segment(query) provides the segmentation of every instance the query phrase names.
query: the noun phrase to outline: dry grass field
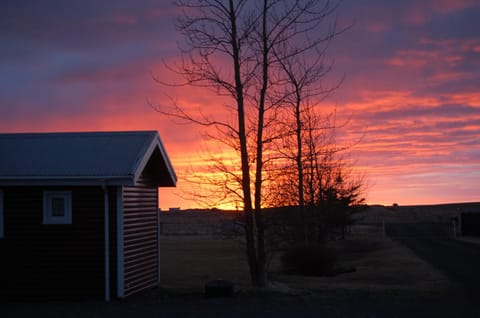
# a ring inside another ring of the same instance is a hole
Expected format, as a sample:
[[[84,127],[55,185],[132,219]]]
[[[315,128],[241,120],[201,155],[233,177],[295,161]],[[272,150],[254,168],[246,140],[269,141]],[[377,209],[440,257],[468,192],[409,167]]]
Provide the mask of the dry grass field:
[[[442,273],[415,255],[410,249],[384,236],[381,228],[383,223],[407,223],[428,222],[448,224],[461,211],[480,210],[480,203],[466,203],[423,206],[371,206],[359,216],[360,224],[354,227],[353,235],[348,236],[346,240],[335,241],[330,244],[337,252],[338,266],[345,268],[356,268],[355,272],[343,274],[333,277],[306,277],[298,275],[288,275],[283,273],[279,262],[279,255],[272,255],[269,267],[269,277],[273,289],[295,292],[304,290],[309,291],[330,291],[334,290],[371,291],[444,291],[449,288],[449,281]],[[220,213],[216,211],[192,211],[162,215],[164,235],[162,239],[161,276],[162,287],[168,290],[195,292],[200,292],[207,281],[220,278],[232,281],[242,290],[249,290],[249,276],[244,249],[238,240],[221,240],[222,228],[226,223],[230,223],[239,216],[234,213]]]
[[[360,236],[352,236],[344,240],[336,241],[331,244],[338,254],[338,262],[340,266],[348,268],[353,267],[357,271],[332,277],[310,277],[279,274],[275,278],[291,287],[317,291],[325,291],[346,290],[358,292],[379,291],[393,291],[443,292],[449,288],[449,281],[443,274],[416,256],[411,250],[388,238],[383,238],[376,235],[364,235]]]
[[[357,271],[332,277],[309,277],[282,273],[278,255],[273,255],[269,268],[270,288],[275,291],[290,293],[302,293],[312,291],[318,292],[339,290],[348,290],[357,292],[376,291],[408,291],[443,292],[450,286],[446,277],[437,270],[416,256],[407,248],[377,233],[352,235],[345,240],[334,241],[331,245],[337,252],[338,265],[342,267],[354,267]],[[188,293],[198,293],[203,291],[204,284],[209,280],[218,279],[226,279],[235,283],[238,290],[249,292],[249,276],[244,250],[240,242],[232,239],[224,240],[210,236],[191,236],[162,236],[161,275],[162,288],[173,292]]]
[[[224,279],[232,281],[243,286],[248,283],[248,271],[246,262],[246,258],[240,243],[234,240],[228,240],[214,239],[210,236],[202,235],[189,235],[187,236],[163,236],[161,240],[161,287],[165,289],[181,292],[201,292],[205,283],[210,280],[217,279]]]

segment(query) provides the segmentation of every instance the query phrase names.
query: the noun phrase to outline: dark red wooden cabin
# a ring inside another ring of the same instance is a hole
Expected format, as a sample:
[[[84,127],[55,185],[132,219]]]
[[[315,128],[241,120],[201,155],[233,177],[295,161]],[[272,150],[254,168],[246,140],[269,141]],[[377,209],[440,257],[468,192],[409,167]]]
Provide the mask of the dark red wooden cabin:
[[[158,188],[176,186],[176,176],[157,131],[138,131],[132,132],[55,133],[21,134],[0,134],[0,298],[5,299],[15,298],[103,297],[108,301],[113,297],[123,298],[149,287],[157,285],[160,279],[160,264]]]

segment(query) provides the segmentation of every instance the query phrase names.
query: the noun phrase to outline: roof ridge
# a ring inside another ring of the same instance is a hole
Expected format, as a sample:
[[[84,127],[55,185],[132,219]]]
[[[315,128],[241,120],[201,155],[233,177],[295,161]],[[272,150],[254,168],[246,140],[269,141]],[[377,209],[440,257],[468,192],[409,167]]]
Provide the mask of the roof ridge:
[[[134,174],[139,167],[140,163],[141,163],[143,158],[146,154],[150,147],[157,137],[159,133],[155,131],[155,134],[152,134],[150,138],[146,139],[145,141],[140,148],[138,152],[132,167],[131,166],[131,170]]]
[[[31,136],[67,136],[72,135],[70,136],[81,135],[132,135],[150,133],[159,133],[155,130],[133,130],[131,131],[95,131],[63,132],[16,132],[0,133],[0,136]]]

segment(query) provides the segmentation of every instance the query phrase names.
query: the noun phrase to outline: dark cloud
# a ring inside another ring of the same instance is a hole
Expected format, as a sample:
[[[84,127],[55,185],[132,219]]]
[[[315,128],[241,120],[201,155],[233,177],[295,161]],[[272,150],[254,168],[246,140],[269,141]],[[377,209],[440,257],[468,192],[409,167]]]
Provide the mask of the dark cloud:
[[[431,35],[432,39],[440,40],[447,39],[474,39],[480,37],[480,4],[476,6],[466,8],[446,14],[437,15],[430,21],[421,30],[427,34]]]
[[[395,120],[417,120],[426,118],[426,119],[430,118],[433,120],[438,120],[442,118],[458,118],[462,119],[472,115],[480,116],[480,108],[468,105],[464,105],[446,104],[437,106],[413,105],[408,105],[408,101],[405,101],[406,105],[394,109],[378,110],[372,109],[367,112],[362,112],[362,114],[356,115],[356,118],[371,121],[376,121],[379,123],[383,123]]]
[[[0,36],[5,37],[12,37],[27,40],[38,45],[47,44],[51,46],[78,48],[100,45],[101,46],[133,39],[144,40],[161,31],[164,37],[169,31],[173,31],[171,16],[172,8],[171,4],[163,1],[140,1],[122,0],[113,2],[88,0],[76,1],[58,1],[53,0],[41,1],[29,0],[31,1],[1,1],[0,6]]]
[[[478,77],[474,74],[468,73],[463,74],[466,78],[455,79],[454,75],[450,81],[447,77],[438,83],[434,83],[430,84],[427,81],[424,86],[420,87],[415,91],[414,96],[422,96],[437,95],[440,99],[442,95],[445,96],[456,94],[462,94],[466,93],[475,94],[480,86],[480,74]]]
[[[366,73],[371,74],[373,68],[378,68],[385,73],[385,65],[401,52],[418,51],[440,53],[439,62],[443,54],[450,52],[432,43],[419,45],[425,38],[436,42],[455,39],[455,42],[446,44],[447,48],[457,54],[456,50],[461,49],[462,41],[480,39],[480,6],[478,2],[470,1],[457,2],[453,1],[388,1],[369,0],[368,3],[355,1],[344,2],[340,14],[346,24],[353,21],[353,28],[338,38],[333,44],[332,55],[336,57],[338,67],[342,72],[358,74],[363,82],[366,78],[360,75]],[[460,70],[469,70],[472,66],[479,67],[479,54],[475,52],[461,52],[462,58],[454,68]],[[426,59],[424,67],[421,71],[426,75],[438,72],[439,65],[431,63],[436,62]],[[417,15],[425,18],[417,23],[408,22],[411,15]],[[398,70],[404,73],[408,70]],[[393,79],[390,75],[387,81]],[[416,66],[410,65],[412,69]]]
[[[88,0],[86,1],[0,1],[0,84],[2,85],[0,97],[0,115],[5,119],[13,120],[27,115],[47,118],[54,115],[75,116],[94,108],[101,113],[104,106],[95,104],[100,100],[105,100],[104,96],[122,96],[135,94],[140,80],[148,81],[153,62],[171,54],[175,45],[172,21],[172,4],[161,1],[121,1],[109,2]]]

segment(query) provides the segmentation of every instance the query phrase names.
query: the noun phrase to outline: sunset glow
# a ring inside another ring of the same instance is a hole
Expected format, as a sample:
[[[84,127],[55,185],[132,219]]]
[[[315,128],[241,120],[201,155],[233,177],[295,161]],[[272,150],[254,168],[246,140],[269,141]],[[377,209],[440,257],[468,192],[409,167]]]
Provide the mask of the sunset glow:
[[[356,1],[343,1],[339,11],[339,23],[354,26],[334,41],[329,54],[335,61],[335,67],[326,80],[334,83],[345,75],[344,84],[322,105],[327,113],[335,109],[339,122],[348,122],[339,133],[340,143],[358,140],[349,153],[358,174],[365,175],[368,187],[367,202],[371,204],[428,204],[454,202],[480,201],[480,2],[462,0]],[[192,172],[206,173],[206,152],[216,153],[236,165],[234,154],[203,138],[201,127],[182,124],[153,110],[150,104],[162,107],[176,102],[202,114],[225,118],[224,105],[230,102],[205,89],[183,87],[166,89],[154,81],[153,76],[165,82],[177,80],[165,68],[163,62],[173,63],[178,59],[177,34],[174,28],[175,8],[170,1],[128,0],[110,2],[100,5],[95,1],[36,1],[0,2],[0,132],[100,131],[105,130],[158,130],[179,178],[177,189],[160,189],[160,204],[162,208],[175,207],[187,208],[198,207],[198,202],[186,200],[184,192],[191,192],[193,186],[185,181]],[[235,209],[235,204],[217,207]]]

